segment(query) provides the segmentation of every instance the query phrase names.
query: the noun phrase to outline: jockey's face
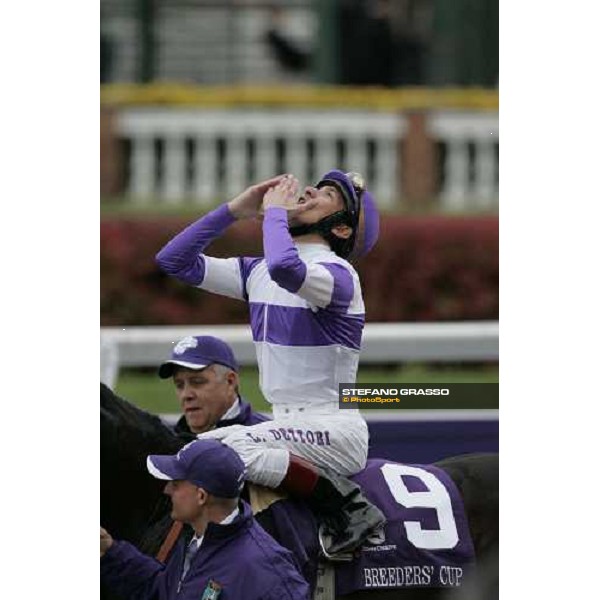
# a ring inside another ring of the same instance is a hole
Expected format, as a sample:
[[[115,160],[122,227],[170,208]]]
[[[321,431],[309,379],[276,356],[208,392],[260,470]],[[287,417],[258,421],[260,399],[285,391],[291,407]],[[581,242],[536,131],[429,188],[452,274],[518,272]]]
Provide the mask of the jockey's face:
[[[298,199],[298,204],[315,203],[314,207],[299,214],[293,220],[293,225],[308,224],[316,223],[323,218],[344,209],[344,202],[341,194],[336,187],[327,185],[320,188],[316,188],[308,185]]]
[[[219,365],[212,365],[201,370],[194,370],[181,367],[177,369],[173,376],[177,396],[187,423],[192,432],[198,434],[212,429],[237,399],[238,376],[235,372]]]
[[[187,523],[193,523],[201,516],[203,508],[206,502],[207,495],[204,490],[187,481],[181,480],[176,480],[167,482],[163,492],[171,498],[172,505],[171,518],[175,520]]]
[[[290,225],[294,226],[301,225],[307,225],[316,223],[322,219],[346,208],[344,202],[341,192],[334,186],[326,185],[320,188],[316,188],[312,186],[307,186],[302,194],[298,199],[298,204],[304,204],[310,201],[317,204],[314,207],[291,218],[290,219]],[[346,239],[352,234],[352,228],[345,225],[339,225],[331,229],[337,236]]]

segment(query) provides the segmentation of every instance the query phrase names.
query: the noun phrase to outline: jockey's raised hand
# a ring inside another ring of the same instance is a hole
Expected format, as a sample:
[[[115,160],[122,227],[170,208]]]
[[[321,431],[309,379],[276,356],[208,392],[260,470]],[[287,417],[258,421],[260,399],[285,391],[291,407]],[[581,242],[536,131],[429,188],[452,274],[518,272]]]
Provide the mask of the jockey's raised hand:
[[[265,195],[269,189],[277,185],[286,178],[286,175],[280,175],[253,185],[249,187],[227,204],[229,210],[233,217],[239,220],[253,218],[258,216]]]
[[[315,207],[319,203],[313,199],[298,198],[299,182],[297,178],[291,175],[286,175],[279,183],[268,190],[265,195],[262,205],[263,211],[271,207],[282,208],[288,211],[288,218],[292,218],[302,213]]]

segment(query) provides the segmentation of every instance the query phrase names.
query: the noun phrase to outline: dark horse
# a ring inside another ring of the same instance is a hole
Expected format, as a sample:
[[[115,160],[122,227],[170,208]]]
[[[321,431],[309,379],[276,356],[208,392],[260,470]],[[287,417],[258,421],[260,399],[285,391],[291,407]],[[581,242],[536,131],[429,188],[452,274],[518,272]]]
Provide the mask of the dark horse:
[[[156,416],[148,413],[117,397],[105,385],[101,387],[101,525],[117,538],[130,541],[149,554],[156,554],[167,532],[169,504],[162,492],[165,483],[148,476],[145,463],[147,454],[168,454],[177,452],[187,441],[177,436]],[[498,455],[469,455],[447,459],[437,463],[453,480],[462,496],[475,551],[479,573],[484,573],[486,577],[472,578],[462,593],[458,590],[423,588],[409,588],[356,592],[343,597],[349,600],[394,600],[452,598],[493,600],[497,595],[498,509]],[[308,581],[314,586],[319,548],[311,542],[316,536],[299,539],[296,531],[316,531],[316,522],[305,506],[293,500],[278,501],[255,516],[261,525],[283,545],[293,551]],[[287,518],[295,527],[285,527]]]

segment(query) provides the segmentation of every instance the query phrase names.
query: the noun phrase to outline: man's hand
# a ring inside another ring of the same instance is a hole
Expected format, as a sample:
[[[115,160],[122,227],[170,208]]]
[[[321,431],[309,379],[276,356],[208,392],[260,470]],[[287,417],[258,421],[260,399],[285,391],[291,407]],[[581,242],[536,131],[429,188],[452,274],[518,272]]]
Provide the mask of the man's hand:
[[[303,200],[299,203],[297,196],[298,195],[299,183],[295,177],[291,176],[286,176],[283,180],[273,187],[265,194],[263,202],[263,209],[265,210],[270,207],[274,207],[283,208],[288,211],[288,216],[293,217],[312,208],[319,203],[315,200]]]
[[[113,538],[105,529],[101,527],[100,530],[100,554],[101,558],[106,552],[113,544]]]
[[[247,189],[228,203],[229,210],[236,219],[245,219],[257,217],[261,208],[264,196],[267,191],[278,184],[288,176],[280,175],[252,186]]]

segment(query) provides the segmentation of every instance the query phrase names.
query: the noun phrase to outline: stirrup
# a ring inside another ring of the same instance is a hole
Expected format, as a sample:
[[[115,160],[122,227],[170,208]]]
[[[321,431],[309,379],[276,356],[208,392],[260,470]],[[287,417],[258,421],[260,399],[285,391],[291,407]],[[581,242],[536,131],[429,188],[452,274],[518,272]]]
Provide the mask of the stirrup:
[[[325,528],[323,524],[321,524],[318,531],[318,537],[320,549],[323,556],[326,560],[333,562],[349,562],[353,560],[354,556],[354,552],[346,552],[331,554],[327,551],[327,547],[329,547],[332,538],[333,537],[325,532]]]
[[[375,546],[383,544],[386,540],[384,526],[385,528],[385,522],[373,530],[366,540],[365,544],[366,543],[370,545]]]

